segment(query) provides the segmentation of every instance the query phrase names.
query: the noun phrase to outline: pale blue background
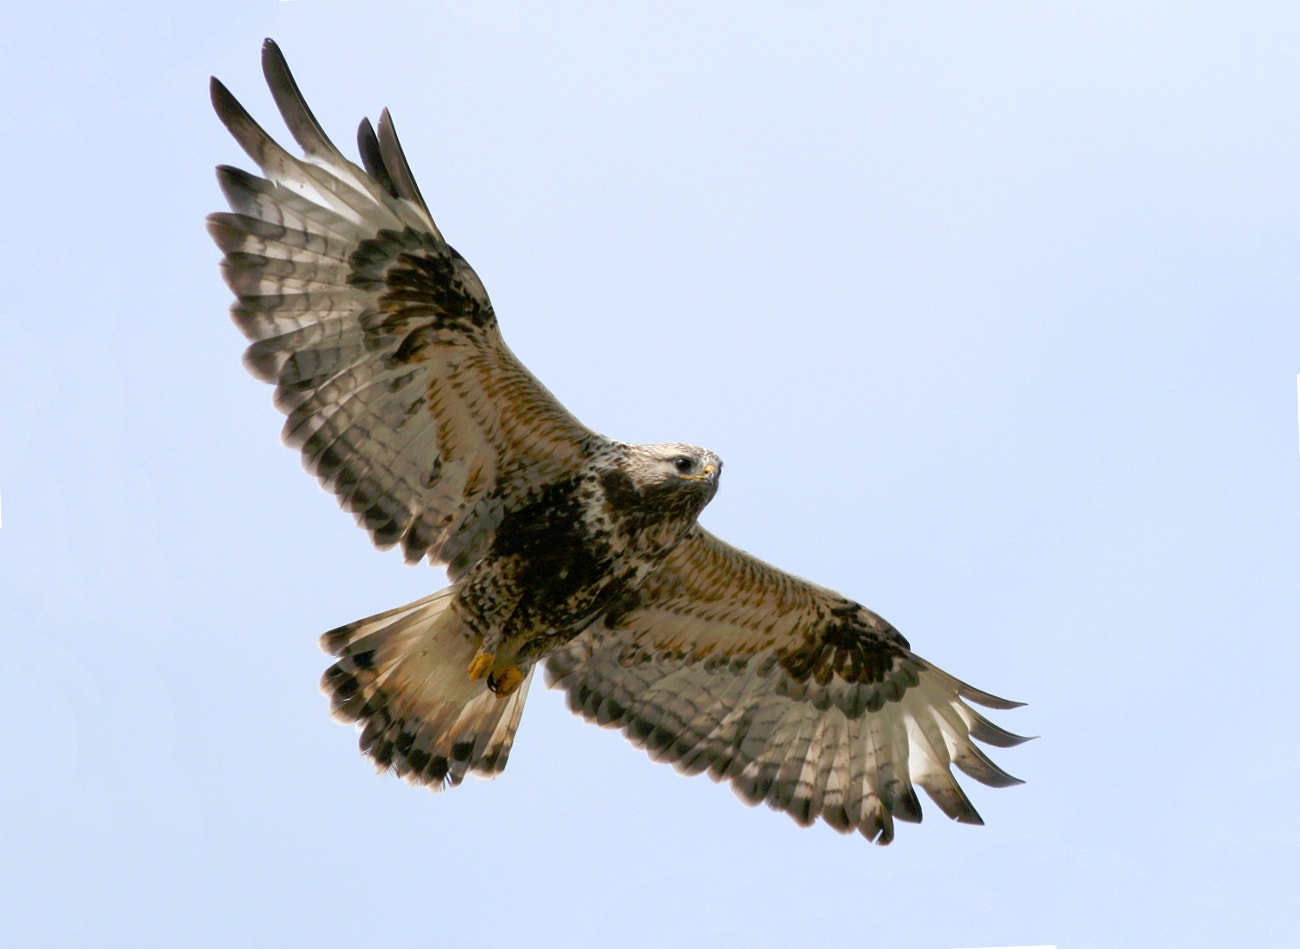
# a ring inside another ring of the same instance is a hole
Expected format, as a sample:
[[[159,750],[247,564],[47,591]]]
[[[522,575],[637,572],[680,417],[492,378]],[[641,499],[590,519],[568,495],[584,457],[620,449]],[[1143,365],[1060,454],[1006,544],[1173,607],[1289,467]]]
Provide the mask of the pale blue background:
[[[0,622],[6,683],[0,693],[0,942],[17,947],[658,946],[1294,946],[1300,851],[1295,690],[1300,612],[1296,374],[1300,369],[1300,7],[1292,3],[497,3],[127,2],[17,4],[0,30],[0,496]],[[996,721],[1041,739],[995,757],[1027,785],[971,791],[987,827],[954,826],[933,809],[885,850],[742,805],[704,778],[687,779],[566,712],[559,694],[534,691],[507,774],[437,797],[372,773],[317,692],[319,632],[439,588],[442,574],[377,552],[280,445],[270,390],[247,377],[202,215],[222,207],[211,166],[248,163],[209,111],[206,77],[215,72],[281,136],[257,61],[263,36],[277,37],[323,123],[349,152],[357,120],[390,105],[434,216],[488,285],[511,346],[577,415],[621,439],[707,444],[727,460],[723,489],[703,521],[735,544],[859,598],[898,625],[922,655],[981,687],[1031,704]]]

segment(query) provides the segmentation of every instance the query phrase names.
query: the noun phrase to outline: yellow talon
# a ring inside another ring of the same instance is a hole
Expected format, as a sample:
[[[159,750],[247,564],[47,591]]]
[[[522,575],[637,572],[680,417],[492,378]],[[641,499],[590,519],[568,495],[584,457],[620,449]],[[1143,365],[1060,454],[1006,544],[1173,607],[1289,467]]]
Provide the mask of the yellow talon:
[[[494,654],[489,653],[479,652],[472,661],[468,668],[468,673],[471,680],[478,680],[488,675],[491,670],[495,660]]]
[[[504,667],[500,672],[494,673],[488,677],[488,688],[500,698],[503,698],[512,694],[517,690],[524,680],[524,673],[515,665],[511,664]]]

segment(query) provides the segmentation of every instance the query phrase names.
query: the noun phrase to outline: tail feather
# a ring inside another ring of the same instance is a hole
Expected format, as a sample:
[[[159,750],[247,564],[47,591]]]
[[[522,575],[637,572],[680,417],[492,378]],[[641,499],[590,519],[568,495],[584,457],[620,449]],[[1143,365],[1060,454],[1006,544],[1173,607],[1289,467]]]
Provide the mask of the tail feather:
[[[322,648],[339,659],[321,678],[322,691],[330,698],[332,714],[337,720],[357,724],[361,730],[360,747],[383,770],[391,769],[409,782],[437,790],[459,784],[468,773],[490,778],[504,770],[531,679],[531,671],[516,693],[500,698],[486,688],[484,680],[471,680],[467,671],[477,645],[452,608],[454,592],[449,588],[399,608],[330,631],[321,637]]]

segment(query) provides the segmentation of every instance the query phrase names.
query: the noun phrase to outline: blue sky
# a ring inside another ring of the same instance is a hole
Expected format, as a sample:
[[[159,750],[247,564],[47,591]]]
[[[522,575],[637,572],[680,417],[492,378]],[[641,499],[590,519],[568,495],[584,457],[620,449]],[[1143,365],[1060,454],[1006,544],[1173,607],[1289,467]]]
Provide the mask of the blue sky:
[[[0,259],[0,629],[8,671],[0,729],[0,919],[13,946],[610,945],[1199,946],[1294,944],[1300,854],[1294,700],[1300,613],[1296,375],[1300,370],[1300,8],[1288,3],[325,3],[55,3],[15,8],[0,39],[0,195],[6,234]],[[215,73],[284,141],[257,62],[263,36],[278,39],[321,122],[348,152],[357,120],[389,106],[435,219],[485,281],[511,346],[577,416],[613,438],[702,443],[726,459],[724,486],[701,520],[732,543],[859,599],[899,626],[919,654],[975,685],[1030,704],[995,720],[1039,740],[994,756],[1026,786],[971,791],[987,827],[952,825],[932,806],[887,849],[742,806],[725,787],[682,776],[566,712],[560,694],[534,690],[506,775],[435,796],[373,773],[318,693],[318,633],[442,587],[442,573],[378,552],[280,444],[270,390],[247,377],[203,215],[222,206],[211,167],[248,163],[207,105],[207,77]]]

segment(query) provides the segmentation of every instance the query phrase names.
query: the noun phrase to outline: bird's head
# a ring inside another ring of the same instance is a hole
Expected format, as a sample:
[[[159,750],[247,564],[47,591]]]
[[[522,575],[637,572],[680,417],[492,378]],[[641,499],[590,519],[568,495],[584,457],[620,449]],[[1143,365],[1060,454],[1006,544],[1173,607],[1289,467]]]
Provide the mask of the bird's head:
[[[695,446],[674,443],[645,446],[648,455],[646,473],[651,481],[662,483],[686,483],[711,492],[716,490],[723,462],[712,452]]]
[[[716,492],[723,462],[713,453],[703,448],[682,444],[630,445],[621,467],[645,502],[691,509],[692,516],[699,513]]]

